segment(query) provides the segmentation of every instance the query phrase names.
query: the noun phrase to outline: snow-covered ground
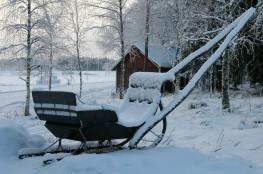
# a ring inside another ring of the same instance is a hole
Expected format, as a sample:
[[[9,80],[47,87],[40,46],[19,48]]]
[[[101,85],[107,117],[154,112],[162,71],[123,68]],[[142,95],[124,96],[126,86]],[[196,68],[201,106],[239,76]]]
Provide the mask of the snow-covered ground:
[[[205,154],[211,155],[222,158],[233,157],[233,156],[243,158],[241,159],[249,160],[263,167],[263,139],[261,136],[263,129],[263,97],[253,97],[247,98],[247,95],[232,96],[231,101],[232,109],[231,113],[221,111],[221,99],[214,97],[210,98],[209,95],[200,93],[193,93],[190,97],[177,108],[169,117],[168,125],[169,127],[169,133],[167,133],[167,145],[173,145],[180,147],[196,149]],[[262,122],[258,124],[254,122]],[[192,108],[197,105],[197,108]]]
[[[18,174],[45,173],[112,173],[168,173],[195,174],[199,173],[218,174],[240,174],[263,173],[263,139],[262,135],[263,127],[263,123],[254,123],[257,122],[263,122],[263,96],[251,96],[246,93],[240,93],[232,94],[231,98],[232,112],[228,113],[221,111],[220,104],[220,100],[217,95],[211,97],[207,94],[195,91],[175,110],[168,116],[168,128],[165,138],[157,148],[146,150],[125,150],[104,154],[84,154],[77,156],[71,156],[67,157],[61,161],[47,166],[42,165],[43,157],[36,157],[23,160],[17,159],[16,152],[20,147],[36,146],[40,145],[35,143],[43,141],[40,137],[29,135],[31,134],[42,135],[49,143],[56,139],[45,128],[42,121],[39,121],[32,110],[32,116],[28,117],[22,117],[23,109],[23,104],[25,93],[24,82],[19,79],[16,72],[1,72],[0,79],[0,173],[20,173]],[[84,101],[91,104],[97,103],[101,104],[104,103],[119,106],[121,101],[115,98],[113,94],[115,86],[115,72],[90,72],[84,76]],[[75,73],[71,81],[71,85],[67,85],[67,78],[59,72],[55,72],[60,82],[54,86],[54,90],[66,90],[78,92],[78,77]],[[37,84],[38,75],[32,79],[33,84],[33,88],[40,88],[45,89],[46,85]],[[167,104],[173,97],[169,96],[163,100]],[[25,129],[18,126],[23,126]]]
[[[25,100],[26,90],[25,86],[25,82],[19,78],[20,73],[13,71],[0,71],[0,95],[1,99],[0,108],[0,116],[3,115],[4,117],[11,116],[11,117],[22,114],[23,106],[22,106]],[[110,96],[113,91],[114,93],[115,77],[115,72],[89,72],[83,72],[83,92],[85,96],[90,96],[89,102],[94,102],[92,95],[97,91],[99,91],[102,89],[108,89],[109,94],[104,94]],[[72,74],[67,74],[60,72],[54,72],[54,76],[58,77],[59,83],[53,84],[53,90],[64,91],[72,91],[78,93],[79,89],[79,79],[77,71]],[[47,89],[47,84],[42,84],[38,82],[40,79],[40,74],[33,73],[32,82],[31,80],[32,85],[32,89]],[[102,98],[104,95],[100,95]],[[93,93],[90,95],[91,91]],[[12,108],[10,110],[9,106]]]
[[[23,72],[11,71],[0,71],[0,91],[1,93],[5,92],[24,91],[26,90],[25,86],[25,82],[20,78],[25,78],[24,74]],[[77,91],[79,82],[78,73],[78,72],[67,73],[63,72],[56,71],[53,75],[57,78],[54,82],[53,87],[57,90],[70,90]],[[83,72],[83,79],[84,89],[89,88],[89,84],[106,83],[111,83],[115,81],[115,72],[100,72],[91,71],[87,72]],[[47,88],[47,84],[41,84],[41,74],[39,73],[33,72],[32,77],[31,83],[33,88],[39,88],[43,89]],[[47,74],[42,74],[42,79],[43,79],[47,78]],[[70,83],[70,85],[67,84]]]

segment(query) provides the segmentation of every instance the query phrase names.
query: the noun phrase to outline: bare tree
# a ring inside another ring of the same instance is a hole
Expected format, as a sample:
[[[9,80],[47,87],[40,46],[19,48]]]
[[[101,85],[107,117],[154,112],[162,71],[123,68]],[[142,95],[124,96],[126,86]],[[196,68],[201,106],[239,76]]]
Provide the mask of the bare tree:
[[[41,39],[39,36],[37,31],[41,28],[41,21],[39,17],[39,12],[45,4],[44,4],[37,0],[7,0],[5,6],[4,4],[6,15],[6,21],[5,19],[6,26],[4,26],[5,31],[11,34],[10,35],[15,37],[12,38],[14,43],[8,48],[15,50],[15,54],[21,56],[25,62],[26,78],[20,78],[25,81],[26,85],[26,95],[25,110],[24,115],[26,116],[30,115],[29,111],[30,105],[30,96],[31,78],[31,74],[32,70],[36,67],[32,62],[32,58],[37,55],[40,51],[42,47],[39,47],[38,43]]]
[[[127,9],[127,4],[129,0],[98,0],[94,1],[85,3],[89,6],[99,11],[98,13],[93,16],[95,16],[104,19],[105,23],[98,27],[98,28],[103,29],[100,31],[106,31],[106,33],[113,33],[109,35],[107,35],[111,37],[109,41],[112,47],[117,53],[120,56],[121,60],[121,86],[119,90],[121,100],[124,96],[125,70],[125,48],[126,46],[125,41],[125,37],[124,33],[126,20],[128,14]],[[105,42],[105,38],[103,38],[104,40]]]
[[[44,24],[44,28],[43,26],[46,35],[47,35],[46,39],[44,39],[45,48],[47,49],[48,53],[49,60],[48,67],[48,89],[51,90],[52,88],[53,67],[53,63],[54,55],[57,51],[59,46],[58,45],[57,40],[59,32],[63,31],[61,27],[64,25],[60,25],[64,3],[62,0],[53,1],[53,3],[46,3],[51,0],[44,0],[43,0],[43,4],[47,4],[48,5],[44,5],[43,7],[44,19],[43,18]]]
[[[25,109],[24,116],[30,115],[29,108],[30,110],[31,75],[32,71],[41,65],[35,64],[34,65],[33,58],[43,53],[47,44],[44,44],[46,39],[44,38],[43,33],[45,31],[49,31],[48,33],[54,40],[54,35],[52,20],[53,20],[49,15],[47,10],[49,5],[59,2],[61,0],[6,0],[2,8],[5,18],[3,30],[7,32],[9,37],[6,39],[9,45],[6,46],[7,50],[11,50],[12,56],[20,57],[20,60],[24,60],[25,63],[26,77],[20,77],[21,80],[25,81],[26,85],[26,94]],[[52,43],[48,42],[53,48],[53,40]],[[53,57],[53,50],[51,55]]]
[[[78,1],[76,0],[74,0],[73,5],[74,3],[74,12],[71,13],[71,17],[73,26],[74,28],[75,33],[75,37],[76,45],[75,43],[76,51],[76,55],[78,63],[79,76],[80,80],[80,88],[79,95],[81,98],[82,92],[82,72],[80,58],[80,29],[79,12]]]
[[[89,19],[86,6],[82,0],[69,0],[67,4],[68,11],[69,15],[67,20],[70,24],[68,28],[68,32],[70,32],[73,34],[68,33],[69,38],[70,42],[74,43],[72,45],[74,49],[72,55],[76,55],[75,56],[77,60],[77,67],[79,74],[79,80],[80,84],[79,93],[79,97],[81,97],[82,96],[83,84],[82,70],[81,63],[81,57],[83,53],[83,52],[80,51],[84,49],[84,46],[85,34],[92,29],[89,25]]]

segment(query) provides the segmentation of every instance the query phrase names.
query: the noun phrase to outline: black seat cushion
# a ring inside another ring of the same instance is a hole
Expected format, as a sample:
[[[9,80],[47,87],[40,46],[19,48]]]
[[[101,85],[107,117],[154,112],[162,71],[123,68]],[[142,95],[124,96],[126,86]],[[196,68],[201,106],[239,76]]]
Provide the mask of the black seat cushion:
[[[109,123],[113,123],[118,122],[118,118],[116,113],[113,111],[109,110],[105,110],[101,109],[103,110],[96,110],[78,111],[77,114],[78,118],[85,124],[90,125],[99,125]]]

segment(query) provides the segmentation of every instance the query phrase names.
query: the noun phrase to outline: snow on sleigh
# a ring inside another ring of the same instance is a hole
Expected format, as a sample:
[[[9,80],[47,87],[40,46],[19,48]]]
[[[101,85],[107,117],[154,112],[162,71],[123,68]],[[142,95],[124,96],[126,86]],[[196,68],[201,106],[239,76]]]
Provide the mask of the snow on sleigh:
[[[77,98],[76,94],[70,92],[48,91],[33,91],[32,93],[35,111],[40,120],[45,121],[45,126],[58,140],[48,147],[44,149],[22,149],[19,153],[21,159],[26,157],[43,155],[46,153],[51,153],[70,152],[77,153],[85,151],[93,150],[93,151],[118,149],[127,143],[134,135],[137,130],[142,126],[149,115],[154,116],[157,112],[162,110],[161,95],[161,88],[163,77],[154,73],[136,73],[130,79],[130,86],[125,97],[125,99],[120,109],[117,109],[111,106],[103,105],[99,106],[81,105],[77,104]],[[139,148],[156,146],[163,138],[166,128],[166,118],[164,118],[162,124],[162,128],[159,133],[151,129],[152,139],[141,139],[141,143],[137,143],[137,147]],[[81,142],[81,145],[77,147],[73,147],[63,146],[62,139],[67,139]],[[145,77],[147,76],[147,83],[145,83]]]
[[[34,107],[39,119],[46,121],[45,125],[49,131],[58,137],[58,141],[43,149],[21,149],[19,153],[20,158],[37,155],[43,155],[46,153],[71,152],[76,153],[93,150],[119,148],[129,143],[129,149],[137,148],[157,146],[163,139],[166,129],[166,118],[191,92],[201,78],[216,61],[220,58],[224,51],[228,46],[235,39],[237,35],[248,22],[255,12],[255,8],[251,7],[223,30],[213,39],[203,46],[189,55],[167,73],[150,73],[143,72],[135,73],[130,77],[129,86],[123,103],[120,109],[115,109],[111,106],[78,106],[75,93],[65,92],[33,91],[33,99],[36,107]],[[222,42],[217,49],[200,68],[183,90],[174,96],[170,103],[163,107],[161,99],[161,88],[164,83],[168,81],[174,81],[176,74],[190,63],[208,51],[219,42]],[[63,146],[62,139],[67,139],[82,142],[78,147],[71,147]],[[91,145],[89,142],[95,142],[97,143]]]

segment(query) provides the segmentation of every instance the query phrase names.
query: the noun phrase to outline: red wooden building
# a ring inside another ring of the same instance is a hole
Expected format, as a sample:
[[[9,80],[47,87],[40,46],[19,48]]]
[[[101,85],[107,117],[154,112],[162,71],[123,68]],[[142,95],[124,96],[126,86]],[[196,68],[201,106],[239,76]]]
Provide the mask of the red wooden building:
[[[176,55],[176,53],[174,49],[169,49],[155,45],[149,45],[148,60],[146,60],[146,70],[149,72],[166,72],[172,68],[175,63]],[[124,81],[125,87],[125,91],[128,87],[129,83],[129,78],[132,73],[137,72],[143,71],[144,67],[144,51],[144,44],[136,44],[132,46],[131,46],[129,50],[126,52],[125,57],[125,83]],[[116,70],[116,91],[118,94],[120,87],[121,83],[121,60],[119,60],[115,66],[114,65],[113,70]],[[173,86],[171,83],[165,85],[164,90],[168,92],[172,92],[173,90]]]

